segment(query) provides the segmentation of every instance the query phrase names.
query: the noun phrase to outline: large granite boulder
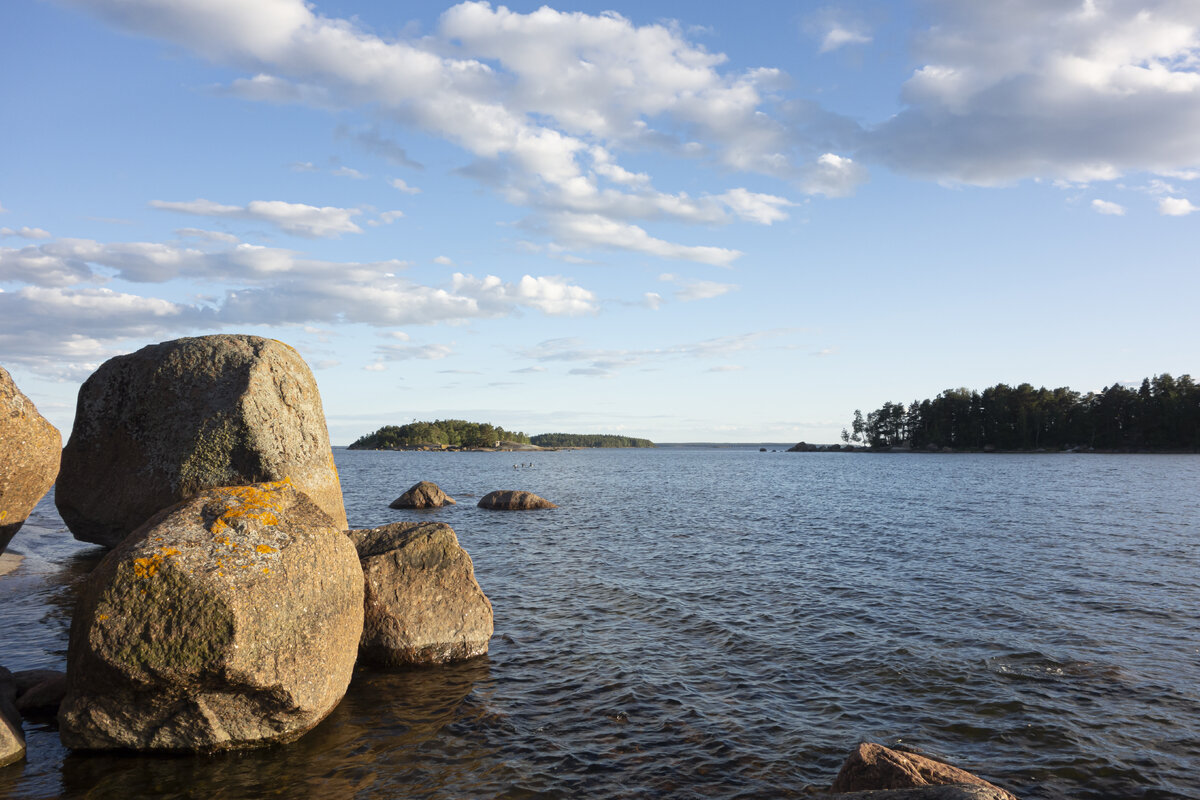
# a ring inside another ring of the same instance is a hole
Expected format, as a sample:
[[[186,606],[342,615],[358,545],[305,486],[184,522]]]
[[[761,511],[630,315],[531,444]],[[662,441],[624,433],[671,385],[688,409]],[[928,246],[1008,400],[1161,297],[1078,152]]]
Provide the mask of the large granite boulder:
[[[445,494],[435,482],[421,481],[413,486],[391,503],[389,507],[394,509],[409,508],[418,509],[437,508],[449,505],[455,505],[456,501]]]
[[[5,369],[0,366],[0,554],[4,550],[34,507],[53,485],[58,472],[62,445],[60,432],[40,414],[33,403],[18,389]]]
[[[531,492],[515,490],[498,490],[489,493],[479,500],[477,507],[494,510],[526,510],[559,508],[557,505]]]
[[[964,770],[916,753],[890,749],[881,745],[863,742],[859,744],[843,765],[831,788],[832,792],[851,792],[872,790],[901,789],[957,784],[980,787],[992,793],[997,800],[1017,800],[1010,793]]]
[[[75,538],[112,547],[158,511],[209,488],[289,479],[343,530],[348,527],[319,393],[310,369],[294,349],[278,341],[246,335],[215,335],[164,342],[105,362],[80,388],[73,431],[65,448],[56,493],[57,507]]]
[[[485,654],[493,631],[492,606],[474,577],[472,559],[459,544],[453,529],[442,523],[400,523],[349,532],[361,560],[365,584],[365,617],[359,656],[367,661],[388,666],[444,663]]]
[[[102,560],[85,583],[72,620],[67,668],[67,692],[58,714],[62,742],[72,748],[153,751],[208,752],[295,740],[317,724],[337,705],[349,684],[362,631],[363,577],[356,550],[339,526],[288,481],[210,489],[151,518]]]

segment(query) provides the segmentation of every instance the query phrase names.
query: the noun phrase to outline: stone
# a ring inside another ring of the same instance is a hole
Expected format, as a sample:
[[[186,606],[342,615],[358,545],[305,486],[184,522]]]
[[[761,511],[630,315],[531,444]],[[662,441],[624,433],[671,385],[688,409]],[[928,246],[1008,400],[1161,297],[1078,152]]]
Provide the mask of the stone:
[[[389,507],[394,509],[407,508],[421,509],[442,507],[448,505],[455,505],[456,501],[445,494],[435,482],[421,481],[413,486],[391,503]]]
[[[1017,800],[1014,796],[967,771],[916,753],[891,749],[878,744],[864,742],[859,744],[844,763],[831,788],[832,793],[892,789],[903,789],[952,784],[963,784],[981,787],[994,793],[999,800]]]
[[[45,714],[56,715],[66,691],[66,673],[54,670],[32,670],[28,672],[50,673],[19,693],[14,706],[22,716],[31,716]],[[22,673],[17,673],[19,689],[22,681]]]
[[[558,508],[557,505],[535,494],[526,491],[498,490],[489,493],[478,501],[478,507],[486,509],[499,510],[525,510]]]
[[[16,683],[15,676],[8,670],[0,665],[0,703],[6,702],[10,704],[14,703],[18,694],[18,689]]]
[[[20,715],[9,701],[0,697],[0,768],[16,763],[24,759],[26,752],[25,738]]]
[[[829,800],[1005,800],[1012,796],[1002,790],[974,785],[955,785],[939,785],[905,789],[860,791],[845,793],[818,795]]]
[[[40,414],[31,400],[18,389],[7,371],[0,366],[0,554],[5,549],[35,506],[54,484],[58,474],[62,443],[60,432]]]
[[[448,524],[401,522],[376,528],[349,531],[361,561],[365,585],[363,634],[359,649],[361,659],[380,665],[440,664],[486,654],[493,629],[492,605],[475,579],[472,560]]]
[[[105,362],[80,388],[73,430],[63,453],[55,503],[76,539],[112,547],[157,512],[209,488],[289,479],[344,531],[348,526],[318,389],[308,366],[295,350],[282,342],[248,335],[215,335],[166,341]]]
[[[62,743],[76,749],[209,752],[297,740],[334,709],[349,684],[362,631],[364,581],[356,550],[343,531],[313,501],[286,481],[210,489],[154,516],[105,556],[84,584],[72,619],[67,664],[67,691],[58,716]]]

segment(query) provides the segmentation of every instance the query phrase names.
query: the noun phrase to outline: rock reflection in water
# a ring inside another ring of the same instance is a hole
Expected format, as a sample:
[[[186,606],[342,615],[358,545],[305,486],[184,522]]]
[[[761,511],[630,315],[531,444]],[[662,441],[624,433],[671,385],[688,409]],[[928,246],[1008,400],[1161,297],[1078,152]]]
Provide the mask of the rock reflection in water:
[[[238,800],[249,797],[317,797],[337,800],[359,796],[420,798],[449,793],[459,796],[475,796],[472,775],[484,780],[500,766],[493,748],[482,746],[479,738],[461,735],[477,726],[488,711],[472,698],[476,686],[489,680],[489,662],[484,657],[446,667],[389,672],[358,671],[344,700],[321,725],[292,745],[204,757],[70,753],[62,762],[62,798],[209,798],[215,800]]]

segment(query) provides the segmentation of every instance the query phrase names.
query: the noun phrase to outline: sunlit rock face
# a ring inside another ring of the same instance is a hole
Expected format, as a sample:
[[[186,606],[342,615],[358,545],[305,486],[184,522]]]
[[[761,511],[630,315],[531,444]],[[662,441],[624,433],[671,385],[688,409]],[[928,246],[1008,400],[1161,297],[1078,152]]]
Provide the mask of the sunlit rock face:
[[[32,401],[19,390],[6,370],[0,366],[0,553],[4,550],[35,506],[54,484],[59,468],[62,435],[38,411]]]

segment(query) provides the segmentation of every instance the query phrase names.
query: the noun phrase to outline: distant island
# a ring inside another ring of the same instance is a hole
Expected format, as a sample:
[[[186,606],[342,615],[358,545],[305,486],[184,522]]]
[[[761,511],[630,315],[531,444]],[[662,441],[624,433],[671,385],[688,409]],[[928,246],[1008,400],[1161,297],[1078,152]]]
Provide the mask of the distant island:
[[[575,448],[654,447],[654,443],[647,439],[604,434],[577,434],[555,433],[541,434],[531,437],[522,432],[512,432],[490,424],[451,419],[428,422],[415,422],[400,426],[384,426],[372,433],[361,437],[347,447],[353,450],[394,450],[417,449],[450,450],[475,450],[486,449],[519,450]]]
[[[606,434],[585,434],[547,433],[533,436],[531,440],[534,445],[545,447],[615,448],[636,448],[655,447],[654,443],[648,439]]]
[[[1065,387],[1050,390],[1023,383],[1015,387],[999,383],[980,392],[962,388],[945,390],[932,399],[915,400],[909,405],[888,402],[865,417],[856,409],[851,427],[842,431],[842,439],[847,445],[882,449],[1036,451],[1041,450],[1086,449],[1110,451],[1200,451],[1200,387],[1186,374],[1176,378],[1166,373],[1142,380],[1137,389],[1117,382],[1097,392],[1082,394]]]

